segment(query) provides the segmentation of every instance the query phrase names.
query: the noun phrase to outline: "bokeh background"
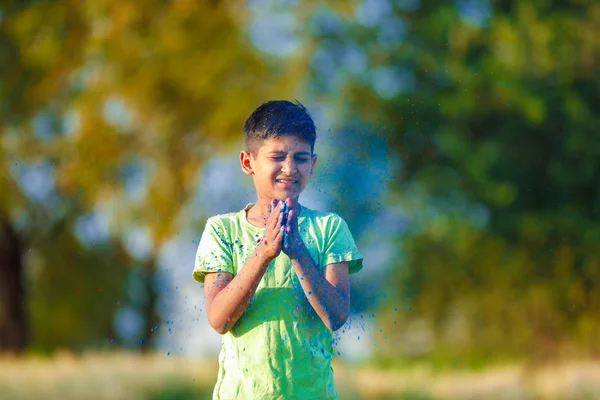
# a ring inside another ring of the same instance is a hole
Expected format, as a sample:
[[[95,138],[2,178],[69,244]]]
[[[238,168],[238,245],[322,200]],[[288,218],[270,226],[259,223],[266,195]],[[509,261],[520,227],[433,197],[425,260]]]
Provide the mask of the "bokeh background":
[[[313,179],[300,199],[308,207],[336,212],[347,221],[365,258],[363,271],[352,277],[352,317],[337,335],[335,368],[339,391],[343,399],[600,398],[600,56],[600,4],[594,1],[388,0],[337,1],[259,0],[244,1],[134,0],[2,0],[0,6],[0,399],[209,399],[215,379],[220,338],[206,323],[202,286],[191,279],[195,250],[207,217],[240,209],[255,198],[252,183],[238,168],[244,121],[262,101],[296,98],[308,107],[317,124],[319,162]]]

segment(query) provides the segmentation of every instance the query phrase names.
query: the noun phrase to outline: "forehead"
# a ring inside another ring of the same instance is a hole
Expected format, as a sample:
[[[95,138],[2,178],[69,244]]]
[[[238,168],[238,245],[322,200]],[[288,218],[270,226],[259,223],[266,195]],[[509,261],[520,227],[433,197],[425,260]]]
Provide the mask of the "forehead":
[[[276,152],[285,153],[306,153],[311,154],[311,145],[306,141],[293,136],[282,136],[265,139],[261,144],[259,150],[259,154],[264,154]]]

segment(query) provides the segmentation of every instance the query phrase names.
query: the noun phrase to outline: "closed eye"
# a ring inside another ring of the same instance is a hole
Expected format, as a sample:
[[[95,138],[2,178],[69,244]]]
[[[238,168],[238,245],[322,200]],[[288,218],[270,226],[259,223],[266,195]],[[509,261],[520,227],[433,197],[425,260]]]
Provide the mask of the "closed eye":
[[[294,157],[297,162],[305,163],[310,161],[310,157],[302,156],[298,157]],[[270,157],[271,160],[276,161],[284,161],[286,158],[286,156],[276,156],[274,157]]]

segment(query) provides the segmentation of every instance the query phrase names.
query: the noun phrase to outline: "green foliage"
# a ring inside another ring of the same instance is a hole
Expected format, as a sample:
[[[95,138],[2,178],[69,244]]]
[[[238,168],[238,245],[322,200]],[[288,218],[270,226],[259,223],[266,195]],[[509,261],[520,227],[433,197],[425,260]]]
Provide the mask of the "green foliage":
[[[46,352],[59,348],[67,348],[75,350],[83,350],[89,347],[107,347],[114,338],[112,317],[117,309],[126,302],[124,298],[126,275],[128,265],[116,257],[116,252],[110,244],[79,253],[63,254],[57,252],[56,248],[76,248],[76,244],[63,242],[75,240],[72,238],[56,237],[54,241],[42,247],[40,255],[31,260],[32,268],[39,269],[39,276],[32,277],[28,286],[29,298],[29,314],[35,317],[30,320],[31,337],[29,346],[30,350]],[[65,231],[60,236],[65,236]]]
[[[313,86],[327,100],[330,89],[343,89],[343,97],[332,97],[367,121],[377,121],[401,165],[395,184],[396,198],[410,218],[409,230],[398,240],[403,260],[392,266],[386,288],[394,295],[383,309],[401,305],[402,311],[395,315],[382,311],[377,324],[384,327],[389,341],[379,341],[382,354],[411,354],[478,359],[489,353],[536,359],[596,354],[600,347],[600,326],[595,317],[600,311],[600,294],[597,285],[600,250],[598,228],[600,204],[600,137],[597,133],[600,111],[599,41],[593,40],[600,25],[600,5],[590,2],[537,5],[513,1],[491,4],[490,15],[479,20],[468,19],[455,2],[423,4],[411,11],[395,4],[374,24],[361,24],[349,17],[339,17],[337,24],[316,24],[314,47],[337,49],[340,60],[349,48],[364,54],[368,66],[362,74],[339,73],[334,80],[317,67],[313,68]],[[407,30],[393,40],[385,40],[384,29],[391,24],[401,25]],[[403,346],[412,332],[434,335],[425,343]]]
[[[180,231],[200,228],[204,212],[187,205],[198,189],[199,170],[208,158],[240,142],[244,120],[252,109],[281,90],[289,94],[297,82],[292,70],[275,69],[253,49],[246,34],[245,13],[237,2],[153,1],[147,2],[102,0],[91,2],[5,1],[0,10],[0,131],[0,218],[17,227],[24,246],[16,252],[23,256],[30,316],[34,348],[47,350],[60,346],[78,346],[107,339],[110,328],[110,320],[123,289],[124,268],[138,262],[149,270],[145,277],[151,280],[160,248]],[[97,213],[109,231],[101,244],[83,245],[73,235],[80,217]],[[151,244],[146,260],[134,260],[120,243],[131,230],[147,231]],[[47,169],[50,191],[36,200],[24,188],[24,177],[29,168]],[[151,304],[144,317],[150,325],[155,318]],[[8,267],[18,270],[17,263]]]

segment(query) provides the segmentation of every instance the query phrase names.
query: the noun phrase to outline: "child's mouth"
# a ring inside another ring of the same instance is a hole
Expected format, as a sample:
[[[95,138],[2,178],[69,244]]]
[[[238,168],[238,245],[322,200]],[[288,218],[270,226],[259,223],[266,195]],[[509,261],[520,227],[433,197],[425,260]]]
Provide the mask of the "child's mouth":
[[[279,184],[285,185],[287,186],[296,184],[298,182],[295,180],[276,180],[276,183],[281,183]]]

